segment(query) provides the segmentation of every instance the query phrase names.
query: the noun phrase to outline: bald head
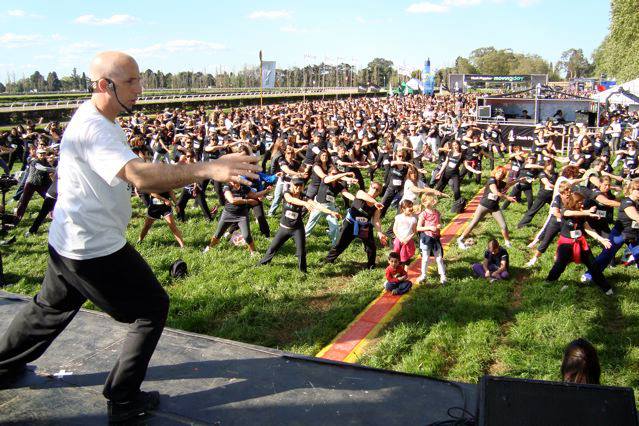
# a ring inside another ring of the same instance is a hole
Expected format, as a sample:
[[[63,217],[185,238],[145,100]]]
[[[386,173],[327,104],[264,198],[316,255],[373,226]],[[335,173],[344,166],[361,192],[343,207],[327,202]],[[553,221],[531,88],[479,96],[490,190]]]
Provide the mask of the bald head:
[[[96,81],[101,78],[118,79],[123,78],[128,72],[132,68],[138,69],[137,62],[129,55],[125,53],[116,51],[107,51],[99,53],[95,56],[90,65],[89,75],[92,81]]]

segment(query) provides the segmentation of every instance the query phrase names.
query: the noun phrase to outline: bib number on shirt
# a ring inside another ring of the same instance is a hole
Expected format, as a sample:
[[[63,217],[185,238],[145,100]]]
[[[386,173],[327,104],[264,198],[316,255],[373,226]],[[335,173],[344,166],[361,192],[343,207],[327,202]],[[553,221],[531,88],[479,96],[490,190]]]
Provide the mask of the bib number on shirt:
[[[401,179],[394,179],[392,180],[393,186],[401,186],[403,182],[402,181]]]
[[[518,166],[513,165],[512,167],[511,165],[511,170],[514,171],[515,171],[515,172],[520,170],[520,167]]]
[[[604,210],[597,210],[596,213],[600,218],[605,218],[607,214],[608,213]]]
[[[285,214],[285,217],[292,220],[296,220],[299,216],[299,213],[294,211],[288,210],[287,210]]]
[[[368,218],[364,217],[356,217],[356,221],[360,222],[358,223],[364,223],[362,224],[368,223]]]
[[[496,201],[500,198],[495,194],[493,193],[489,193],[487,197],[487,198],[492,201]]]
[[[632,221],[631,226],[632,229],[639,229],[639,222],[635,221]]]
[[[581,230],[572,230],[574,231],[570,231],[570,236],[572,239],[576,239],[581,237],[583,235]]]
[[[327,194],[326,194],[325,198],[327,202],[333,203],[334,201],[335,203],[335,197],[331,195]]]

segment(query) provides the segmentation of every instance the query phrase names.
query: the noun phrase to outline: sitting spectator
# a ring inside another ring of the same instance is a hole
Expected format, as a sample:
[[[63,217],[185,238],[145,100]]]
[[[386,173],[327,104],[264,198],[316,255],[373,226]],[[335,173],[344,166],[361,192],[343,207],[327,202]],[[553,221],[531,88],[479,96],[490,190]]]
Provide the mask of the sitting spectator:
[[[600,378],[601,370],[597,352],[593,345],[588,341],[582,338],[573,341],[566,347],[561,367],[561,375],[564,382],[584,384],[600,384]]]
[[[501,247],[496,239],[491,239],[488,244],[488,247],[484,255],[484,259],[482,263],[476,263],[472,265],[473,272],[479,277],[484,277],[488,279],[492,282],[496,280],[504,279],[508,279],[509,275],[508,269],[509,267],[509,256],[505,248]]]
[[[385,270],[386,282],[384,286],[387,291],[391,291],[393,295],[400,295],[406,293],[411,289],[412,285],[411,281],[409,281],[404,267],[400,262],[400,258],[399,254],[395,252],[391,252],[389,255],[389,264]]]

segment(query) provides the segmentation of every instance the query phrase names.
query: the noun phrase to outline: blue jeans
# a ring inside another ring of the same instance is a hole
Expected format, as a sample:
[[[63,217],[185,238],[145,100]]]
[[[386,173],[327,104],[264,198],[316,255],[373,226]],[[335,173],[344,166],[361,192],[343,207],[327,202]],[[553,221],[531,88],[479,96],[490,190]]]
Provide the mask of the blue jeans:
[[[391,291],[396,290],[397,295],[398,294],[403,294],[407,292],[411,289],[412,285],[412,281],[404,280],[406,281],[401,281],[396,283],[390,282],[387,281],[384,286],[384,287],[387,291]]]
[[[334,217],[315,209],[313,209],[310,214],[308,221],[305,228],[306,237],[308,238],[314,228],[320,220],[325,216],[329,225],[329,235],[331,239],[331,244],[335,245],[337,238],[339,234],[339,230],[340,226],[338,220]],[[336,206],[332,203],[326,203],[328,204],[323,204],[323,206],[333,211],[337,211]]]
[[[275,186],[274,191],[272,202],[267,215],[270,217],[273,216],[279,205],[283,197],[283,193],[285,192],[285,183],[280,176]]]
[[[610,233],[609,238],[611,244],[611,248],[605,249],[596,257],[595,261],[602,271],[611,263],[618,251],[622,248],[625,243],[624,238],[619,230],[615,226]],[[635,243],[627,243],[629,250],[637,262],[637,266],[639,269],[639,244]],[[588,271],[585,275],[588,279],[592,278]]]

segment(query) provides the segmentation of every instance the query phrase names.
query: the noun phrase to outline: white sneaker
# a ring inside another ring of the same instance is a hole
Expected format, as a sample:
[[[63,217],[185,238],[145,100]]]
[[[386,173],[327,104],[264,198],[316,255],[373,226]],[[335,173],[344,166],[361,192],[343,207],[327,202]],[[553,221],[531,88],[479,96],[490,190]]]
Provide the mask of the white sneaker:
[[[591,281],[591,278],[589,277],[585,274],[583,274],[580,278],[581,283],[587,283]]]
[[[203,253],[207,253],[210,249],[210,246],[208,245],[203,249]]]
[[[461,238],[458,238],[457,240],[457,244],[460,249],[463,250],[468,250],[468,247],[466,246]]]
[[[560,291],[562,291],[562,292],[568,289],[568,285],[565,285],[561,287]]]
[[[506,240],[504,243],[504,246],[507,248],[512,248],[512,244],[511,244],[510,240]]]
[[[441,285],[445,285],[447,281],[447,280],[446,276],[442,276],[441,275],[440,280]]]
[[[26,231],[24,234],[24,237],[29,237],[31,235],[30,231]]]
[[[614,293],[612,289],[610,289],[605,293],[607,296],[611,296],[615,294]]]
[[[425,275],[421,275],[417,278],[416,279],[415,283],[418,284],[425,280],[426,278],[426,276]]]
[[[534,256],[526,263],[525,267],[531,267],[535,265],[538,259],[538,257]]]

